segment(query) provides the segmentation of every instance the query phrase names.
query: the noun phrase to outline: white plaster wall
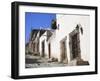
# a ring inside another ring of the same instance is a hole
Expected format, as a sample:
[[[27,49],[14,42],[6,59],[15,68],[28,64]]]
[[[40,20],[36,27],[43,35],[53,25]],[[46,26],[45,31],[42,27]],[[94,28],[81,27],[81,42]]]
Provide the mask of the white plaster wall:
[[[60,55],[59,57],[60,52],[59,48],[60,50],[60,45],[58,40],[55,38],[57,36],[53,36],[50,38],[51,46],[51,57],[59,58],[58,59],[60,62]],[[55,32],[56,32],[56,31],[55,30]]]
[[[69,33],[73,31],[75,29],[76,25],[80,23],[82,25],[84,32],[83,30],[83,35],[80,34],[80,39],[81,53],[82,57],[84,60],[88,60],[89,62],[89,45],[90,47],[89,43],[89,39],[90,35],[89,28],[90,27],[89,24],[89,16],[85,16],[75,15],[69,15],[57,14],[57,24],[59,24],[59,31],[58,29],[54,32],[56,32],[56,36],[53,38],[52,42],[51,46],[52,44],[52,49],[51,47],[52,51],[52,54],[57,57],[58,57],[60,61],[60,42],[66,35],[67,37],[67,42],[66,40],[67,44],[66,42],[67,50],[67,55],[69,62],[70,60],[70,56],[69,41]]]
[[[47,36],[47,30],[40,38],[39,42],[40,46],[39,47],[40,51],[40,55],[42,55],[42,41],[45,41],[45,49],[44,47],[45,50],[45,54],[48,59],[48,44],[46,40],[47,39],[46,34]]]

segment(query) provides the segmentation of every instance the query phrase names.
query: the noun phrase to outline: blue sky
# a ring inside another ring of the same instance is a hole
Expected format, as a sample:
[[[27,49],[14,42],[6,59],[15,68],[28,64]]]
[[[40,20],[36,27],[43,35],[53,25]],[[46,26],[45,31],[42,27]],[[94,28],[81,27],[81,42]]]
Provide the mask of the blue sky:
[[[26,12],[25,15],[25,42],[27,43],[29,41],[29,37],[31,30],[31,29],[35,29],[46,28],[51,28],[51,23],[52,19],[56,19],[56,14],[46,13],[36,13],[30,12]]]

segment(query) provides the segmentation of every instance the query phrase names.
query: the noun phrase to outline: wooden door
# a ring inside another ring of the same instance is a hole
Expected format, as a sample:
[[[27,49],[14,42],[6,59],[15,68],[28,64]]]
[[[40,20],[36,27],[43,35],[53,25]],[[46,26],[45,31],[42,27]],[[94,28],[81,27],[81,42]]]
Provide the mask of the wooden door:
[[[42,57],[45,57],[45,42],[43,40],[42,45]]]
[[[48,46],[49,58],[51,58],[51,44],[49,42]]]
[[[79,48],[78,39],[78,34],[76,32],[76,34],[72,36],[72,58],[74,59],[78,57],[79,51],[78,53]]]
[[[66,50],[66,43],[67,42],[63,41],[61,43],[61,62],[62,62],[66,61],[67,63],[67,60],[66,53],[67,55]]]

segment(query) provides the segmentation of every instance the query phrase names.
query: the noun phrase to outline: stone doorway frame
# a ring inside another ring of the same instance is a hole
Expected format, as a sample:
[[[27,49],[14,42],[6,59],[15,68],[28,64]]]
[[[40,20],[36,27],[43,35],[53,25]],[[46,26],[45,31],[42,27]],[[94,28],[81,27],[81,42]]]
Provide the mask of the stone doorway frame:
[[[61,50],[60,55],[60,62],[67,63],[68,63],[67,51],[67,47],[66,43],[67,39],[67,36],[65,36],[60,42],[60,52]],[[63,44],[64,42],[64,46],[63,48]],[[64,51],[63,52],[63,50],[64,50]],[[64,55],[64,56],[63,57],[63,55]]]
[[[72,60],[77,59],[81,59],[81,55],[80,42],[80,33],[78,28],[74,29],[70,34],[69,32],[69,42],[70,54],[70,59]],[[73,58],[72,54],[73,56],[72,51],[72,38],[76,33],[77,35],[77,40],[78,44],[77,42],[78,46],[78,53],[76,58]]]

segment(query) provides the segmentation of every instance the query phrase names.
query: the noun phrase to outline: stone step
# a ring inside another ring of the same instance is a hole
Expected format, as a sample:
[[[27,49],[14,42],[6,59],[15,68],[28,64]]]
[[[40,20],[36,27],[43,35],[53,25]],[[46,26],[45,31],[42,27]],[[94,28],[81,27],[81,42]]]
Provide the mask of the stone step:
[[[70,66],[76,66],[77,64],[77,60],[75,59],[71,61],[67,64]]]

